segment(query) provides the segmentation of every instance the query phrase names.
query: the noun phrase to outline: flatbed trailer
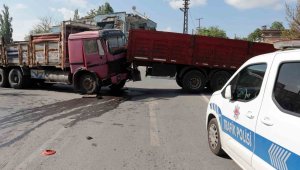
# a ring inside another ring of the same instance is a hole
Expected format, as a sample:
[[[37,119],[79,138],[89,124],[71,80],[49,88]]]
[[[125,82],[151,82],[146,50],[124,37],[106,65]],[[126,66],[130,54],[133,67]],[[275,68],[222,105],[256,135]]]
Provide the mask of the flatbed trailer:
[[[246,41],[221,38],[216,38],[204,36],[183,34],[166,32],[141,30],[130,30],[127,57],[128,62],[132,63],[134,67],[142,66],[146,66],[147,70],[146,71],[148,76],[172,77],[176,78],[178,85],[191,92],[200,92],[206,85],[215,91],[221,88],[234,72],[248,59],[257,55],[275,51],[273,44],[257,43]]]

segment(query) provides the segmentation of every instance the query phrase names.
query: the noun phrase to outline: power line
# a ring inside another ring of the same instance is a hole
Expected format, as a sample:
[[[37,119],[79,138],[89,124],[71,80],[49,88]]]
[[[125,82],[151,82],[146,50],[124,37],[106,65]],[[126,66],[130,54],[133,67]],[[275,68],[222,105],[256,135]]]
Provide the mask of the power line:
[[[192,21],[193,26],[192,33],[192,34],[196,33],[193,31],[197,31],[193,29],[196,28],[194,20],[192,16],[191,10],[190,12],[189,10],[189,14]]]
[[[193,27],[194,28],[196,28],[194,20],[192,16],[191,11],[189,11],[189,14],[192,21]]]

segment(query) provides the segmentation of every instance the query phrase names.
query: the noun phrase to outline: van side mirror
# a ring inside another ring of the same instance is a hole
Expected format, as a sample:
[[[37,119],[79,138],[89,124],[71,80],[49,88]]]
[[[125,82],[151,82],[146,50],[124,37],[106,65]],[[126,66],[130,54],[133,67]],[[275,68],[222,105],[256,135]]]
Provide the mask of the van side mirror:
[[[225,90],[225,97],[226,99],[230,99],[231,101],[232,97],[232,93],[231,88],[233,86],[229,85],[228,85]]]

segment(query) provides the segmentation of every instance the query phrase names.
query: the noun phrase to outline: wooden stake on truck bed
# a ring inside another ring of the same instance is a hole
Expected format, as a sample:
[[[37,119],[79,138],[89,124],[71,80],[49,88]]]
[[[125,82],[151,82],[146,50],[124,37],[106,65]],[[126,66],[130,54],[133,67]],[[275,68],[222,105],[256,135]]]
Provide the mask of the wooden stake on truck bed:
[[[61,39],[62,37],[61,44],[61,48],[62,52],[60,56],[61,64],[61,68],[64,69],[65,65],[66,50],[65,43],[67,43],[66,30],[65,21],[63,21],[62,24],[62,28],[61,35],[62,33]]]

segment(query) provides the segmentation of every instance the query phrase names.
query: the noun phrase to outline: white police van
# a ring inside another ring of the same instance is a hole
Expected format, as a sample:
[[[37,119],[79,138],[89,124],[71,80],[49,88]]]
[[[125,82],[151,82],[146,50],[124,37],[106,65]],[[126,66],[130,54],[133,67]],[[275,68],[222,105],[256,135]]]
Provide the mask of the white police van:
[[[300,69],[300,50],[292,50],[288,51],[280,51],[255,57],[246,62],[231,78],[221,90],[214,93],[211,97],[207,111],[207,127],[209,147],[214,154],[221,155],[225,152],[239,165],[244,169],[257,169],[261,170],[270,169],[288,170],[296,169],[300,169]]]

